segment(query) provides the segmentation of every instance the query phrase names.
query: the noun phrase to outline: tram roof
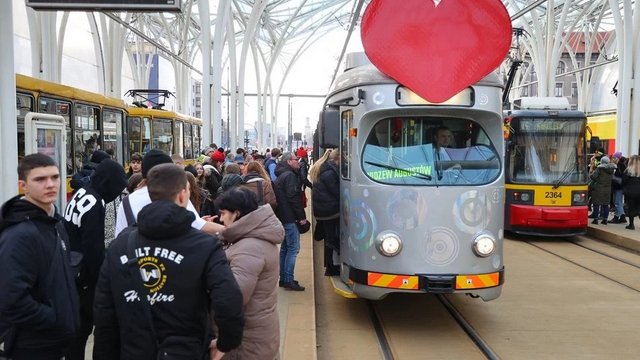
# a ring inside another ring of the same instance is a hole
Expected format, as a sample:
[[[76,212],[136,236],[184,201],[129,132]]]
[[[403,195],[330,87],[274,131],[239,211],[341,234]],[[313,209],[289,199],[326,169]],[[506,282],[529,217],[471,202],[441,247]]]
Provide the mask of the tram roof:
[[[139,107],[130,106],[126,109],[130,117],[131,116],[149,116],[158,118],[173,119],[177,119],[183,121],[200,124],[203,123],[201,119],[178,113],[170,110],[154,109]]]
[[[50,95],[57,98],[63,98],[100,105],[103,105],[118,108],[124,108],[125,104],[123,100],[114,98],[68,86],[39,79],[20,74],[16,74],[16,85],[18,89],[22,89],[33,92],[38,92],[42,94]]]
[[[368,64],[349,69],[338,77],[335,87],[329,95],[329,97],[341,91],[358,86],[385,84],[397,84],[397,81],[381,72],[372,64]],[[497,73],[492,72],[472,86],[484,86],[504,88],[503,83]]]

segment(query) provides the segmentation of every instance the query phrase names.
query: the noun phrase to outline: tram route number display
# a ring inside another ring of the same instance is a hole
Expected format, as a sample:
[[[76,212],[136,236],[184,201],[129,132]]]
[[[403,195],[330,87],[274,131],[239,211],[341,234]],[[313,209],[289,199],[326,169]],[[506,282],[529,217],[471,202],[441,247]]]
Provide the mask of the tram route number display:
[[[562,192],[558,192],[549,191],[545,192],[545,198],[548,199],[553,199],[562,198]]]

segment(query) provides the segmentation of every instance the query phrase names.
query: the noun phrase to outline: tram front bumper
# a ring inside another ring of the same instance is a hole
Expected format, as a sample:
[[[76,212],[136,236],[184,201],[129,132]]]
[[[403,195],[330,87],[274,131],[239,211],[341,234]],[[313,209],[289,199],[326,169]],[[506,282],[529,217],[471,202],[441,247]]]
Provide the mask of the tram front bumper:
[[[349,280],[355,284],[364,285],[379,288],[384,288],[388,292],[414,292],[441,293],[468,292],[473,292],[477,290],[499,287],[504,283],[504,267],[496,272],[481,274],[419,274],[413,275],[391,274],[387,274],[375,272],[370,272],[351,267],[349,269]]]
[[[549,207],[526,205],[519,205],[511,204],[509,210],[509,224],[514,227],[551,228],[556,229],[579,228],[583,228],[587,226],[587,218],[588,210],[587,206],[555,207]]]

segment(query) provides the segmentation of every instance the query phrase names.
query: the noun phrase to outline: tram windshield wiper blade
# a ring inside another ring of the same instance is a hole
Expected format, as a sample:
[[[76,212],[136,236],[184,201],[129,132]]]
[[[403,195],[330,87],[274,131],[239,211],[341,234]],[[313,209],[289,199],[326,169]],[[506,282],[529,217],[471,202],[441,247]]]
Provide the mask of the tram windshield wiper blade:
[[[412,170],[408,169],[399,168],[384,164],[367,161],[364,161],[365,164],[367,164],[386,169],[391,170],[396,170],[406,172],[413,175],[415,177],[422,178],[430,181],[432,179],[431,175],[426,174]]]
[[[569,171],[564,173],[554,184],[553,189],[557,189],[560,185],[562,185],[567,178],[575,172],[575,168],[574,168]]]

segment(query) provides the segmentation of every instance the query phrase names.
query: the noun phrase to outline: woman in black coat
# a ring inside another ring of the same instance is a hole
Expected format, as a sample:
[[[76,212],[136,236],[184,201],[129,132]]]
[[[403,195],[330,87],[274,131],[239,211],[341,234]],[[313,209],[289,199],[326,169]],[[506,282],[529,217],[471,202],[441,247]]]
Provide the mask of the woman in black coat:
[[[334,253],[339,255],[340,247],[339,231],[340,217],[340,177],[339,172],[340,156],[340,152],[336,150],[333,151],[327,150],[331,153],[316,162],[310,170],[310,176],[313,184],[312,197],[313,213],[317,222],[316,227],[321,227],[320,230],[324,232],[324,264],[326,269],[325,276],[332,276],[340,274],[340,267],[334,263],[333,257]]]
[[[628,208],[629,225],[625,227],[632,230],[635,229],[634,224],[634,217],[640,215],[640,155],[634,155],[630,157],[628,165],[622,177],[622,183],[624,198]]]
[[[605,156],[600,159],[600,163],[590,175],[591,183],[590,187],[591,191],[591,198],[593,205],[593,214],[595,214],[592,224],[598,224],[598,219],[602,219],[602,224],[605,225],[608,223],[609,210],[609,206],[611,198],[611,187],[613,175],[617,167],[615,164],[610,163],[609,158]]]

